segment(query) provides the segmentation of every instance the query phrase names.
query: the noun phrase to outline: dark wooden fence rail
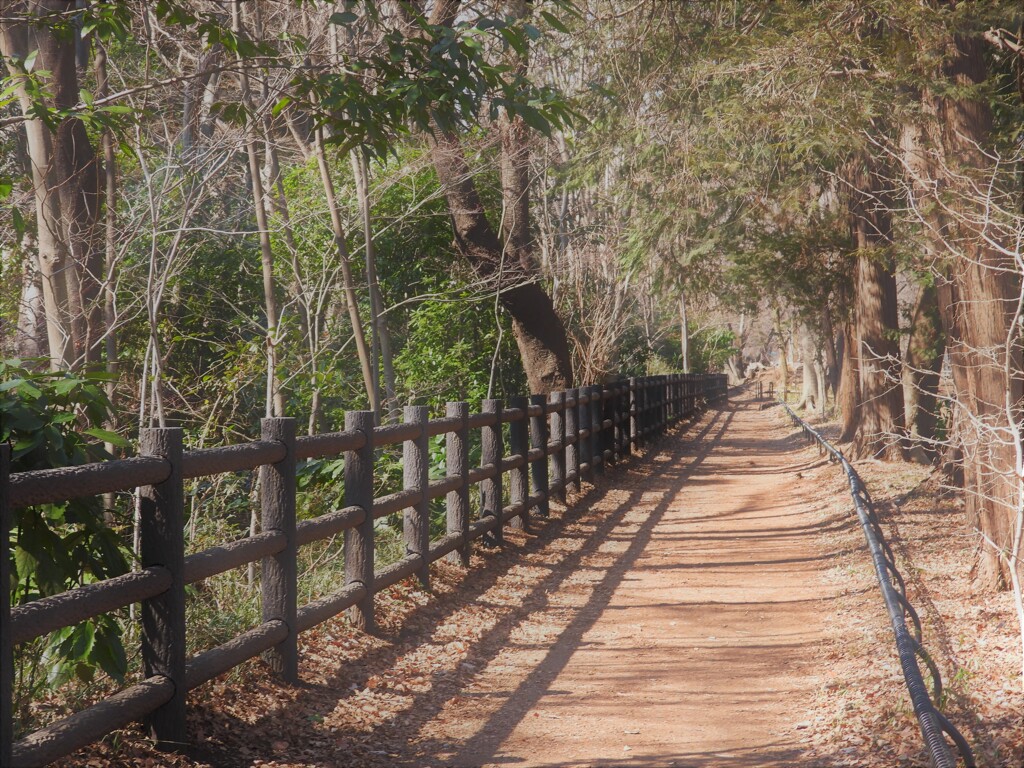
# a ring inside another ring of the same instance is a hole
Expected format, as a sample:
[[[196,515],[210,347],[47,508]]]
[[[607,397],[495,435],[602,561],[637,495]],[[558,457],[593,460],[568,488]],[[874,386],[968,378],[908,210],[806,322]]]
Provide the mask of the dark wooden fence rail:
[[[131,722],[142,719],[159,746],[172,749],[186,742],[186,692],[262,653],[282,681],[298,681],[297,634],[345,611],[357,628],[373,629],[375,593],[411,575],[429,584],[429,564],[443,557],[467,565],[472,541],[486,534],[500,542],[504,523],[523,526],[530,514],[547,515],[550,498],[564,501],[566,490],[578,490],[581,480],[598,474],[703,405],[727,396],[726,376],[667,374],[508,401],[484,400],[481,414],[471,414],[466,402],[449,403],[444,418],[429,420],[426,407],[407,406],[402,424],[374,427],[372,412],[347,412],[344,431],[296,438],[294,418],[263,419],[261,440],[245,444],[183,452],[180,428],[142,430],[139,457],[79,466],[11,474],[11,447],[0,445],[0,538],[9,543],[13,509],[138,488],[142,512],[140,570],[11,608],[9,604],[9,551],[0,558],[0,766],[34,766],[49,763]],[[12,743],[13,646],[133,603],[140,603],[143,680],[94,705]],[[259,534],[184,556],[184,480],[253,468],[260,471],[262,529]],[[219,646],[186,659],[185,586],[254,561],[261,561],[262,624]],[[296,521],[296,466],[298,461],[344,454],[344,508],[309,520]],[[336,593],[297,607],[297,548],[344,532],[345,585]],[[374,566],[374,520],[402,510],[406,556],[378,570]],[[404,490],[374,499],[374,449],[403,443]],[[431,481],[428,474],[428,437],[446,434],[447,477]],[[429,537],[429,502],[446,498],[447,534],[432,542]],[[469,430],[481,430],[482,466],[469,467]],[[470,486],[480,485],[480,513],[471,519]],[[507,454],[501,425],[509,424]],[[502,507],[507,476],[510,504]]]

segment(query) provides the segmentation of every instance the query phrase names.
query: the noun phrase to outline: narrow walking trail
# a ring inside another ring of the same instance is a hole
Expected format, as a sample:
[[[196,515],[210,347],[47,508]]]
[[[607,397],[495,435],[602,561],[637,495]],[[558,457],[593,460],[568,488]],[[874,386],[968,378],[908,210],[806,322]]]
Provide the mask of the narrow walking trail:
[[[824,636],[822,602],[828,599],[820,575],[830,557],[818,533],[829,524],[822,515],[819,486],[801,473],[821,461],[780,423],[778,409],[762,410],[757,402],[744,400],[715,415],[701,441],[678,438],[679,448],[661,455],[638,500],[565,588],[547,596],[547,610],[528,621],[551,640],[546,648],[515,641],[476,679],[459,704],[445,709],[442,720],[456,745],[441,762],[459,766],[500,765],[560,766],[651,765],[707,767],[792,765],[801,759],[799,716],[819,686],[813,661]]]
[[[647,456],[584,488],[568,511],[531,523],[530,532],[508,531],[503,548],[476,552],[471,570],[438,563],[429,595],[410,582],[378,594],[379,635],[367,637],[338,619],[302,636],[302,684],[280,687],[259,664],[198,689],[190,698],[190,736],[194,746],[188,755],[160,755],[136,732],[80,754],[73,765],[273,766],[277,768],[500,766],[739,768],[746,766],[840,766],[849,755],[812,755],[812,703],[823,687],[817,664],[829,639],[825,619],[844,585],[823,575],[837,561],[835,529],[853,524],[848,515],[828,512],[836,492],[820,480],[829,470],[775,408],[741,396],[647,449]]]

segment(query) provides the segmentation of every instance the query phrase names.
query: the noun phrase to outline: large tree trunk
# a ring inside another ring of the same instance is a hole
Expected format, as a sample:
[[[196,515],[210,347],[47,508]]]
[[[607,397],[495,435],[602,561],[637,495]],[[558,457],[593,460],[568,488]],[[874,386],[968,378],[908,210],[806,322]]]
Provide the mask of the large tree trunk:
[[[506,258],[501,242],[488,220],[458,139],[455,135],[438,131],[431,140],[434,165],[445,192],[451,214],[457,247],[477,274],[499,291],[501,304],[511,314],[516,339],[531,392],[543,393],[571,387],[572,374],[567,337],[564,326],[549,296],[539,283],[535,268],[526,269],[521,262]]]
[[[511,316],[516,340],[531,392],[540,394],[571,387],[573,377],[566,331],[550,297],[540,283],[529,232],[529,188],[527,130],[521,120],[504,120],[502,131],[502,183],[505,212],[502,233],[506,241],[504,245],[488,219],[458,137],[454,133],[437,128],[429,138],[433,163],[445,193],[452,219],[456,245],[478,276],[498,292],[501,303]],[[431,22],[435,24],[453,23],[460,6],[459,0],[438,0],[432,9]],[[526,12],[526,4],[520,0],[511,0],[509,13],[520,15]]]
[[[1021,393],[1019,333],[1013,329],[1021,289],[1020,276],[1011,258],[1001,253],[987,238],[998,236],[990,226],[985,195],[992,173],[992,161],[983,149],[991,143],[992,115],[987,100],[969,97],[987,76],[981,40],[959,36],[950,39],[942,75],[965,97],[939,96],[928,92],[922,93],[923,121],[904,132],[903,150],[915,206],[931,237],[938,264],[937,299],[955,391],[953,420],[956,425],[954,436],[962,462],[967,516],[981,535],[975,576],[980,587],[1001,587],[1012,578],[1009,562],[1014,555],[1014,529],[1020,505],[1014,423],[1018,419]],[[941,201],[932,197],[937,189],[944,193]]]
[[[958,402],[969,411],[961,434],[968,510],[983,536],[977,575],[982,584],[989,586],[1003,585],[1010,576],[1007,559],[1012,553],[1014,523],[1020,501],[1018,497],[1016,448],[1010,436],[1013,422],[1017,420],[1021,396],[1019,332],[1013,327],[1021,286],[1015,263],[985,241],[985,199],[979,199],[977,188],[965,183],[961,174],[977,173],[986,181],[992,164],[982,149],[989,144],[993,118],[987,100],[942,98],[937,105],[946,164],[953,172],[950,184],[962,188],[957,203],[957,217],[951,228],[961,250],[952,267],[952,302],[943,315],[952,321],[959,354],[950,356],[966,386],[958,390]],[[985,62],[980,40],[960,37],[954,41],[955,52],[947,64],[946,75],[959,86],[972,86],[985,80]]]
[[[75,3],[58,0],[37,0],[7,5],[7,20],[0,22],[0,47],[8,63],[25,120],[26,133],[36,206],[38,262],[46,314],[48,350],[52,369],[66,369],[98,360],[103,320],[98,297],[104,252],[97,245],[97,224],[102,202],[99,163],[83,122],[74,116],[62,119],[53,130],[34,115],[35,104],[14,61],[24,59],[31,51],[37,51],[35,71],[49,73],[43,79],[45,107],[66,111],[76,105],[80,97],[76,64],[76,39],[65,16]],[[52,22],[31,24],[11,20],[21,12],[29,16],[63,18],[63,23]]]
[[[850,197],[851,226],[858,251],[855,290],[855,309],[860,396],[860,421],[854,443],[854,455],[893,460],[902,459],[903,405],[898,339],[898,310],[895,278],[889,262],[891,255],[888,251],[892,233],[890,207],[885,199],[884,182],[875,172],[869,159],[862,157],[851,163],[848,173],[852,191]]]
[[[817,351],[813,336],[809,328],[802,323],[799,329],[800,339],[800,348],[802,363],[802,389],[801,398],[796,407],[811,411],[820,405],[822,394],[819,389],[819,379],[816,364]]]
[[[932,284],[922,287],[911,316],[910,334],[903,376],[905,411],[908,436],[910,443],[909,457],[921,463],[929,463],[935,456],[934,443],[938,404],[937,395],[941,368],[945,349],[944,338],[941,332],[936,290]]]
[[[859,376],[859,363],[854,322],[843,323],[842,334],[844,351],[842,358],[839,386],[837,396],[837,403],[840,411],[842,430],[839,438],[839,442],[851,442],[857,434],[860,421],[861,403]]]
[[[822,341],[824,356],[824,369],[827,385],[832,389],[833,397],[837,397],[840,377],[840,362],[835,343],[835,332],[831,310],[828,303],[828,296],[824,296],[822,308]]]

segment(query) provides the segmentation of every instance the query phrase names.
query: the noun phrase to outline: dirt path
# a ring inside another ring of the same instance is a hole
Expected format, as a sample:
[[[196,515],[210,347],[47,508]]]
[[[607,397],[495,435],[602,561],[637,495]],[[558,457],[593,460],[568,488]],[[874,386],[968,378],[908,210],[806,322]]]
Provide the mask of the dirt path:
[[[478,551],[470,571],[438,564],[430,595],[407,583],[378,595],[379,636],[363,636],[338,619],[302,636],[302,685],[282,688],[257,663],[204,687],[190,696],[190,755],[174,759],[173,765],[302,768],[337,766],[670,766],[694,768],[803,765],[838,766],[854,755],[810,756],[812,700],[824,688],[815,671],[826,638],[823,609],[845,586],[821,577],[836,555],[834,528],[850,523],[848,512],[830,517],[823,500],[837,494],[812,477],[825,472],[815,451],[804,446],[776,408],[765,410],[745,399],[704,415],[701,421],[583,492],[568,512],[535,522],[530,533],[509,532],[502,550]],[[169,765],[168,756],[154,753],[140,733],[130,731],[82,753],[73,765]]]
[[[548,595],[546,610],[535,611],[457,702],[443,709],[438,723],[456,745],[440,761],[457,766],[503,765],[560,766],[634,765],[697,766],[791,765],[800,759],[801,715],[819,684],[812,665],[823,636],[821,571],[830,554],[822,552],[818,533],[823,524],[815,483],[800,476],[817,458],[792,438],[782,438],[778,414],[745,400],[710,426],[707,440],[659,457],[661,469],[650,477],[638,503],[560,591]]]

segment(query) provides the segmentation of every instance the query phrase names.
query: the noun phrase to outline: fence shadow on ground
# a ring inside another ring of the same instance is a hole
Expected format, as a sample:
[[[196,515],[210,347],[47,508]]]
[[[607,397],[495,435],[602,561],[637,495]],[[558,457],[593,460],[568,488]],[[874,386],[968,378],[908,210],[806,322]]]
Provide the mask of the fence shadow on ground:
[[[385,646],[372,648],[344,666],[325,684],[304,686],[297,700],[253,723],[244,723],[209,707],[198,714],[214,738],[192,752],[193,757],[219,766],[250,765],[288,758],[271,747],[276,724],[282,720],[320,722],[363,687],[376,670],[391,668],[448,616],[482,600],[513,564],[567,536],[583,542],[535,582],[517,606],[499,606],[504,612],[472,646],[473,664],[482,672],[510,644],[515,629],[549,606],[548,595],[560,589],[582,564],[609,540],[642,497],[660,496],[655,506],[594,582],[585,604],[574,607],[574,616],[544,648],[544,659],[525,674],[473,735],[459,741],[430,734],[430,725],[454,697],[472,698],[466,691],[479,673],[433,676],[426,691],[413,694],[401,709],[372,731],[382,750],[376,754],[349,750],[359,734],[335,733],[338,751],[324,755],[318,765],[412,766],[529,765],[529,759],[497,756],[500,746],[547,692],[576,652],[586,645],[583,637],[607,608],[612,595],[635,564],[676,495],[699,469],[711,451],[734,450],[725,434],[737,411],[758,405],[742,401],[711,410],[698,430],[671,435],[648,450],[662,449],[669,460],[630,465],[628,472],[644,477],[613,510],[582,521],[586,530],[575,530],[591,505],[616,489],[600,480],[577,499],[573,508],[582,512],[536,521],[531,537],[506,544],[505,550],[487,553],[488,566],[469,571],[453,592],[410,612]],[[849,766],[850,754],[816,756],[811,763],[797,751],[780,744],[766,743],[753,748],[712,752],[674,753],[586,762],[565,762],[564,767],[590,765],[668,766],[698,768],[792,765]],[[850,524],[833,517],[789,535],[815,536],[823,530]],[[796,437],[772,441],[774,450],[792,451],[802,447]],[[249,748],[244,758],[235,758],[235,745],[243,743]]]

